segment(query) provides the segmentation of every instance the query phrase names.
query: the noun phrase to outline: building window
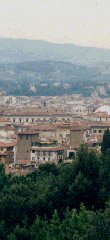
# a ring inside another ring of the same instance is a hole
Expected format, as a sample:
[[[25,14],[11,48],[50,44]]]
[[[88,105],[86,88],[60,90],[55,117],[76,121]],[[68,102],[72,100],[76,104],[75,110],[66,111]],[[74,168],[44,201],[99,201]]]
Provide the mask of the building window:
[[[35,157],[32,157],[32,161],[36,160],[35,159]]]
[[[20,139],[23,139],[23,135],[20,135]]]
[[[43,159],[45,162],[45,157]]]
[[[48,155],[49,156],[53,155],[52,154],[49,150]]]
[[[15,118],[13,118],[13,122],[15,122]]]
[[[40,156],[40,152],[38,150],[37,155]]]
[[[43,152],[43,156],[47,155],[46,154],[46,152]]]
[[[102,130],[97,131],[100,133],[102,133]]]
[[[32,118],[32,122],[34,122],[34,118]]]
[[[26,118],[26,122],[28,122],[28,118]]]
[[[28,139],[28,135],[26,135],[26,139]]]
[[[32,146],[36,146],[36,142],[32,142]]]
[[[93,133],[97,133],[97,130],[93,130]]]
[[[23,121],[21,120],[23,119],[19,118],[19,122]]]
[[[57,150],[57,155],[62,155],[63,153],[62,149],[61,151],[60,149],[58,152]]]
[[[35,150],[32,150],[32,153],[35,153]]]

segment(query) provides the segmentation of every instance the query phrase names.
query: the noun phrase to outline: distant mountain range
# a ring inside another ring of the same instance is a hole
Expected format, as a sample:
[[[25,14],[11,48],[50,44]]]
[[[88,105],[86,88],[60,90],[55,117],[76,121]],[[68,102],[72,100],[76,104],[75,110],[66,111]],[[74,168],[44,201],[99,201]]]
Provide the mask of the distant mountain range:
[[[52,43],[44,41],[33,40],[7,39],[0,39],[0,91],[4,92],[8,95],[28,95],[26,96],[47,95],[45,96],[55,95],[60,96],[66,94],[80,93],[85,96],[89,96],[93,94],[101,96],[110,96],[110,50],[106,49],[102,49],[87,47],[76,46],[72,44],[60,44]]]
[[[11,63],[28,62],[41,60],[58,61],[66,61],[71,62],[75,64],[82,65],[89,65],[102,64],[108,62],[110,62],[110,51],[109,49],[105,49],[90,47],[84,47],[78,46],[71,44],[58,44],[45,41],[36,40],[16,39],[0,39],[0,63]]]

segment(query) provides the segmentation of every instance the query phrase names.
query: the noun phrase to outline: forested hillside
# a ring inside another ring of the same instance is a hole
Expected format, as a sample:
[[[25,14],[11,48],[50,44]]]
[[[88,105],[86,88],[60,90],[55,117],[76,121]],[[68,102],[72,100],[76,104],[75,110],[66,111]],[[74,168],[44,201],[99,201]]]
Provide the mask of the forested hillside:
[[[102,75],[101,69],[87,67],[83,66],[79,66],[68,62],[56,61],[39,61],[35,62],[27,62],[15,64],[0,64],[0,90],[3,91],[8,95],[23,95],[32,96],[36,95],[40,96],[42,95],[51,96],[56,95],[60,96],[64,94],[73,94],[80,93],[85,96],[89,96],[98,88],[102,86],[109,91],[108,85],[110,77],[110,74],[106,75]]]
[[[109,240],[110,238],[110,177],[110,152],[108,151],[100,155],[89,151],[84,147],[82,146],[79,150],[76,158],[72,164],[65,164],[61,163],[57,166],[53,164],[44,164],[40,166],[38,170],[30,175],[22,176],[5,175],[4,168],[0,164],[0,240],[43,240],[88,240]]]

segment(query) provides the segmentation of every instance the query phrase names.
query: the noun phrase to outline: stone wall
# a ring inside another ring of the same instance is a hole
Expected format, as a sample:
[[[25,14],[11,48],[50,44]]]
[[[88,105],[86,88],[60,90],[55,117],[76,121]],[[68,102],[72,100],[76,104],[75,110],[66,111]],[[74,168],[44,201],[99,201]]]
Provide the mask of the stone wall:
[[[16,161],[21,160],[31,160],[31,154],[32,142],[36,142],[38,140],[38,136],[40,135],[36,134],[32,135],[31,133],[30,135],[20,134],[22,135],[18,135],[17,149],[16,154]]]
[[[83,143],[83,130],[79,129],[81,130],[77,129],[71,129],[70,134],[70,145],[74,147],[75,145],[75,147],[80,145],[81,143],[82,141]]]

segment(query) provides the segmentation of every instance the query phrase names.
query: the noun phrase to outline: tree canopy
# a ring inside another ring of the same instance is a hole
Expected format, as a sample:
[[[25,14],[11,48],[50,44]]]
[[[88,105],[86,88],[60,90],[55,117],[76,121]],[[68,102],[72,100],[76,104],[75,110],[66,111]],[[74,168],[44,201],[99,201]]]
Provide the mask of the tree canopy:
[[[82,147],[81,147],[78,152],[76,159],[70,164],[65,164],[61,163],[57,165],[49,164],[41,165],[38,170],[27,176],[22,176],[6,175],[4,169],[3,165],[0,165],[0,239],[8,240],[19,240],[23,239],[42,240],[73,240],[110,240],[110,170],[109,172],[110,166],[109,155],[102,153],[104,154],[99,155]]]
[[[110,130],[108,129],[106,130],[105,131],[105,132],[103,136],[102,147],[101,149],[103,154],[104,153],[110,152]]]

